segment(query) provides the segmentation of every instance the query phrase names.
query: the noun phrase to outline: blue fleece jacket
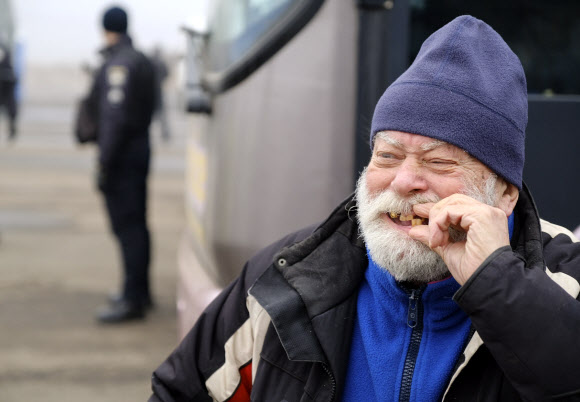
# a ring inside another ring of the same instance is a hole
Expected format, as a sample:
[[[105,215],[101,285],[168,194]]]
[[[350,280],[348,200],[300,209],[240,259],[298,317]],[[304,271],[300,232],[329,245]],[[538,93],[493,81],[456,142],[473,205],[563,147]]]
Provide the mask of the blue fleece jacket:
[[[440,400],[450,379],[451,373],[467,340],[470,329],[470,319],[451,298],[460,286],[452,277],[442,281],[431,283],[415,291],[416,300],[410,300],[411,290],[402,288],[388,272],[376,265],[369,256],[369,265],[358,296],[357,313],[351,347],[349,364],[342,401],[398,401],[401,393],[409,392],[405,400],[416,401],[433,401]],[[410,311],[417,314],[415,323],[410,316]],[[413,345],[418,348],[414,354]]]

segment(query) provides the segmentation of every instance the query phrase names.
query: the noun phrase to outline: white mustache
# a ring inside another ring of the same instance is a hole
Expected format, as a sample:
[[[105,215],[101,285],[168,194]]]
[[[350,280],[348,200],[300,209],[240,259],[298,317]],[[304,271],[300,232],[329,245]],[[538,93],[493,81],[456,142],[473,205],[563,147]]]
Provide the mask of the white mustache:
[[[364,200],[359,200],[365,203],[367,207],[367,211],[375,217],[387,212],[397,213],[406,215],[413,214],[413,206],[418,204],[429,203],[436,203],[441,199],[436,195],[430,195],[418,194],[408,197],[402,197],[391,190],[385,190],[372,196],[368,193],[365,194]]]

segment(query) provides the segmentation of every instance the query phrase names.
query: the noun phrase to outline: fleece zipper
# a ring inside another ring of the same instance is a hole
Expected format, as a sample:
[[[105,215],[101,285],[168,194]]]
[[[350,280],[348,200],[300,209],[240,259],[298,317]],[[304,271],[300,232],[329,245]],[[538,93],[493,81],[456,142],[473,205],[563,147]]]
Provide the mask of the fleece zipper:
[[[422,337],[423,327],[423,305],[421,299],[422,293],[425,287],[417,289],[411,289],[403,288],[409,297],[407,315],[407,325],[412,329],[409,346],[405,360],[400,391],[399,402],[405,402],[410,400],[413,375]]]

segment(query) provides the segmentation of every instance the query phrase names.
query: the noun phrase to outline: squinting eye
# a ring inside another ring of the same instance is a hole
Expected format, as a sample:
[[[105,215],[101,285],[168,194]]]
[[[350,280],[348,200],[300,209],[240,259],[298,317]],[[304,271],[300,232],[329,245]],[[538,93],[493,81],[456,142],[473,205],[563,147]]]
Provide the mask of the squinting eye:
[[[446,165],[454,163],[452,161],[444,160],[432,160],[428,162],[432,164],[442,165]]]
[[[390,153],[383,152],[379,152],[381,153],[378,153],[378,156],[382,158],[394,158],[394,155]]]

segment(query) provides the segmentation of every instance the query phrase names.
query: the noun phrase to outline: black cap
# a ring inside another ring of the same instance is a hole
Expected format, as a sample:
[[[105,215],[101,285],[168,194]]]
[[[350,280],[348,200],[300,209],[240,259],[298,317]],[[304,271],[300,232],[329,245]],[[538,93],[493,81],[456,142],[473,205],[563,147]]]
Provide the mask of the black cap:
[[[127,20],[128,20],[126,12],[122,8],[118,7],[111,7],[104,13],[103,18],[103,26],[105,30],[112,32],[122,33],[126,33],[128,24]]]

